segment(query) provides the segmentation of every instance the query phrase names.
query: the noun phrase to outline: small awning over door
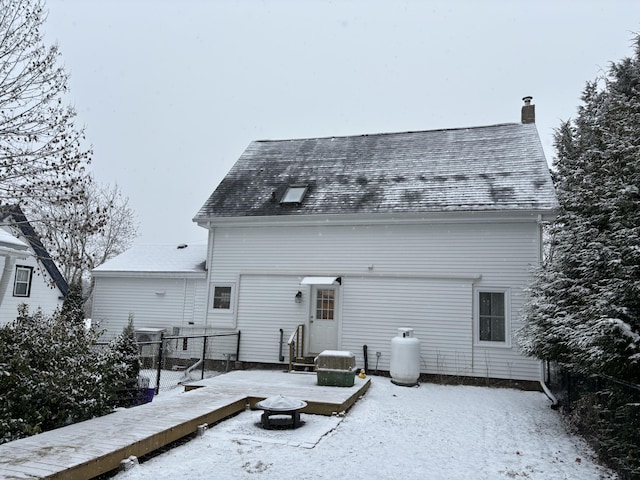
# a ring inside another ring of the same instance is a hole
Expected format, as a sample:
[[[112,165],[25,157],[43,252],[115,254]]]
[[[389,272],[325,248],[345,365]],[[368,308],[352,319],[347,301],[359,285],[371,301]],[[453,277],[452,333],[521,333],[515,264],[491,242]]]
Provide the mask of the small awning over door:
[[[300,283],[300,285],[336,285],[341,284],[341,277],[304,277]]]

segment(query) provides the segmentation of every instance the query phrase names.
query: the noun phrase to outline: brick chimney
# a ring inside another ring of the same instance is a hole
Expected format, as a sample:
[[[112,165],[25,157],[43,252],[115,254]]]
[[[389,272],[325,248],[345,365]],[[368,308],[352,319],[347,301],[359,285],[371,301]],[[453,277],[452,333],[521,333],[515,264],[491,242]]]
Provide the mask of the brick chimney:
[[[533,97],[529,96],[526,96],[523,98],[524,104],[521,111],[521,122],[524,124],[535,123],[535,105],[530,104]]]

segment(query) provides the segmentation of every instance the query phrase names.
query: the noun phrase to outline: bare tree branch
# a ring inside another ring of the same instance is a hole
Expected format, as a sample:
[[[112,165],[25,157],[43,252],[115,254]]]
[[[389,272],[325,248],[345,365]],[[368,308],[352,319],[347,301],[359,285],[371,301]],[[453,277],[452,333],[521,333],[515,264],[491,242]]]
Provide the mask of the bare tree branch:
[[[71,203],[66,202],[39,205],[36,211],[30,212],[31,222],[40,235],[42,240],[69,283],[89,280],[91,270],[130,247],[137,234],[137,227],[134,212],[129,206],[129,200],[121,192],[118,186],[99,185],[87,178],[82,197],[78,201]],[[90,291],[84,293],[90,295]]]
[[[45,47],[40,29],[46,19],[43,2],[39,0],[0,0],[0,205],[19,204],[55,204],[78,201],[83,195],[85,168],[90,161],[91,151],[83,149],[84,131],[74,124],[75,110],[63,101],[67,90],[68,74],[57,62],[60,53],[57,46]]]

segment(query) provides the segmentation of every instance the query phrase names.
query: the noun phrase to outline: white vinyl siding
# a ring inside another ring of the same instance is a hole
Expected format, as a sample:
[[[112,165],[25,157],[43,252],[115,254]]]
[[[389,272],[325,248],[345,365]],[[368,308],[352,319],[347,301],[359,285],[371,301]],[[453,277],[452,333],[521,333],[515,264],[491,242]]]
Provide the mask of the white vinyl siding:
[[[414,335],[420,339],[421,372],[439,374],[468,375],[472,373],[472,351],[471,318],[472,312],[471,281],[416,278],[384,278],[348,277],[343,280],[344,323],[342,341],[342,348],[354,352],[358,358],[363,358],[363,345],[367,344],[369,369],[377,369],[389,371],[390,365],[390,343],[400,327],[414,328]],[[382,353],[379,359],[375,356],[376,350]]]
[[[213,234],[211,286],[239,281],[236,314],[231,318],[220,318],[209,312],[208,321],[213,327],[241,329],[242,333],[241,357],[246,361],[274,362],[278,355],[279,329],[283,328],[287,338],[298,323],[307,323],[310,310],[310,287],[299,283],[306,276],[342,276],[341,301],[342,316],[338,338],[339,349],[352,350],[360,367],[363,363],[363,345],[368,344],[370,370],[376,363],[375,351],[381,351],[378,368],[388,370],[390,342],[399,327],[412,327],[421,342],[421,371],[427,373],[535,380],[539,379],[539,362],[520,356],[516,348],[497,349],[474,343],[474,288],[499,285],[510,288],[510,320],[509,341],[520,324],[520,313],[529,276],[538,259],[538,237],[536,221],[497,223],[439,223],[348,226],[327,225],[247,228],[243,227],[217,227]],[[293,298],[299,289],[303,294],[302,303],[296,304]]]
[[[202,327],[206,308],[206,279],[135,277],[121,277],[97,276],[95,280],[92,321],[98,324],[100,329],[107,329],[106,336],[112,337],[120,333],[127,323],[131,314],[135,328],[166,328],[169,335],[174,327],[187,328]]]
[[[16,319],[18,311],[18,306],[22,304],[27,304],[32,313],[39,308],[47,315],[51,314],[62,305],[63,299],[62,293],[57,287],[53,286],[51,278],[48,273],[38,261],[34,255],[30,255],[25,259],[20,259],[19,264],[24,267],[28,267],[33,268],[30,281],[29,296],[14,296],[15,279],[16,267],[11,267],[11,277],[8,282],[0,307],[0,326],[4,325]],[[0,257],[0,272],[4,267],[4,262],[10,261],[5,257]]]
[[[237,325],[242,332],[240,358],[245,361],[269,363],[279,363],[280,328],[284,338],[283,353],[288,361],[288,353],[286,343],[290,334],[294,331],[297,325],[306,322],[309,316],[308,295],[303,295],[303,300],[300,304],[295,302],[295,295],[300,288],[300,277],[290,275],[274,275],[247,274],[241,276],[239,287],[239,297],[242,301],[242,307],[238,308]],[[233,326],[226,323],[220,325],[214,325],[215,329]]]

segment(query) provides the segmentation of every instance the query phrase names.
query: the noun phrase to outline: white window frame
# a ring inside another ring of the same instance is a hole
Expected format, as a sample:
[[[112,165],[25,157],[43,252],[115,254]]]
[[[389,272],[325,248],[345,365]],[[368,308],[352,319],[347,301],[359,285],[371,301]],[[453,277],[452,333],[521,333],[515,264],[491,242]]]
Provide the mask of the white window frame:
[[[475,345],[484,347],[505,348],[511,348],[511,289],[507,287],[476,287],[474,290],[474,341]],[[480,340],[480,293],[504,293],[504,308],[505,320],[504,318],[505,337],[505,341],[498,341]]]
[[[233,313],[234,309],[235,295],[235,285],[231,283],[216,283],[211,285],[211,298],[209,306],[209,310],[213,312],[220,313]],[[230,288],[229,308],[214,308],[215,300],[215,296],[216,288]]]
[[[13,297],[29,298],[31,293],[32,284],[33,276],[33,267],[27,266],[16,265],[15,271],[13,293]],[[18,271],[24,271],[28,272],[28,277],[27,281],[18,281]],[[17,293],[17,287],[19,283],[22,285],[26,284],[26,294]]]

